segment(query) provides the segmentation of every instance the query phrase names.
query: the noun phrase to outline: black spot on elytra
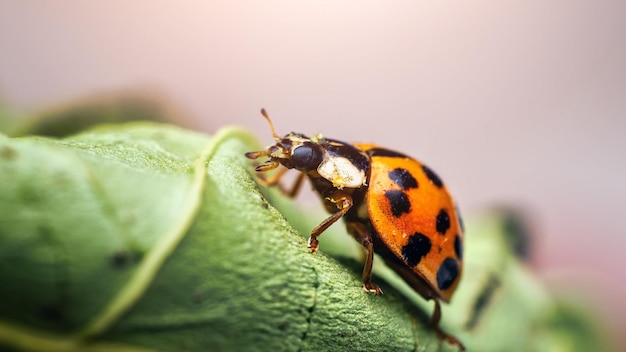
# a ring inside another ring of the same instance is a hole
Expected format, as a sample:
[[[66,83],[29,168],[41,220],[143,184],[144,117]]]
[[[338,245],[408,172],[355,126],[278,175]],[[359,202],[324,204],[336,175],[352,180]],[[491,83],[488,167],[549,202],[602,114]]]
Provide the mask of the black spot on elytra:
[[[442,264],[439,268],[437,272],[437,284],[439,289],[443,291],[449,288],[454,282],[458,276],[459,268],[457,261],[454,259],[449,257],[444,260]]]
[[[408,242],[402,249],[402,254],[403,258],[407,263],[411,267],[416,266],[420,262],[422,258],[430,252],[432,245],[430,239],[422,233],[416,232],[409,238]]]
[[[461,237],[457,234],[455,238],[454,245],[455,253],[458,259],[460,260],[462,259],[463,251],[463,246]]]
[[[400,217],[404,213],[409,213],[410,209],[410,202],[407,196],[403,191],[399,190],[390,190],[385,192],[385,197],[389,200],[391,208],[392,214],[396,217]]]
[[[441,179],[439,177],[434,171],[425,165],[422,165],[422,168],[427,177],[435,186],[439,188],[443,187],[443,183]]]
[[[450,219],[448,213],[445,209],[441,209],[436,218],[436,229],[440,234],[444,235],[450,227]]]
[[[388,175],[390,179],[404,190],[407,190],[413,188],[417,188],[418,186],[417,180],[412,176],[408,170],[401,168],[397,168],[391,171],[390,171]]]

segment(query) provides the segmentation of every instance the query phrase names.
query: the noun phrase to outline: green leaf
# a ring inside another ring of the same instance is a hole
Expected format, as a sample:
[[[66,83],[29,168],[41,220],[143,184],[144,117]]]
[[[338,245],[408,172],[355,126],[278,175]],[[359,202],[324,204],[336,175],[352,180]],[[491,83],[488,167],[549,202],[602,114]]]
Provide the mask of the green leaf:
[[[178,350],[182,349],[249,350],[318,350],[343,346],[363,350],[395,347],[410,350],[416,346],[414,320],[405,310],[400,297],[390,294],[383,300],[364,294],[355,273],[321,253],[311,254],[301,237],[259,193],[243,153],[257,146],[246,133],[236,129],[223,129],[212,138],[170,126],[138,124],[103,128],[62,140],[35,138],[0,139],[0,233],[0,280],[6,287],[0,293],[0,343],[13,348],[49,350],[96,350],[113,346],[128,349]],[[438,343],[431,333],[419,339],[420,347]]]
[[[319,212],[305,212],[274,191],[258,187],[244,153],[260,147],[246,131],[226,127],[211,137],[172,126],[149,123],[132,124],[104,126],[60,140],[37,137],[10,138],[0,135],[0,349],[53,351],[177,351],[181,350],[244,351],[455,351],[453,347],[440,343],[429,325],[432,303],[426,303],[377,259],[376,280],[386,293],[379,298],[361,290],[359,250],[338,225],[320,237],[321,250],[313,254],[306,248],[305,234],[326,215]],[[564,320],[554,299],[508,249],[497,218],[488,217],[468,224],[465,276],[451,305],[444,307],[444,329],[458,335],[471,351],[525,351],[540,346],[567,345],[585,328],[585,319],[571,313]],[[597,335],[589,333],[590,346],[598,346]]]

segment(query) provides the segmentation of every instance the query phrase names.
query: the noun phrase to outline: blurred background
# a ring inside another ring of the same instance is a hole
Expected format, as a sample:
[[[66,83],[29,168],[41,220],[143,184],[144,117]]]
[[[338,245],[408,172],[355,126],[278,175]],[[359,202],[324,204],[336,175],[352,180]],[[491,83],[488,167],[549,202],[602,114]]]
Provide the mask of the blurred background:
[[[73,1],[0,1],[0,99],[6,105],[26,112],[61,103],[122,90],[147,91],[174,103],[181,118],[196,129],[210,133],[227,124],[238,124],[256,132],[266,144],[272,137],[258,110],[264,106],[273,118],[279,135],[293,130],[309,134],[318,133],[348,141],[375,142],[412,155],[433,167],[445,180],[467,216],[482,209],[505,205],[521,209],[533,229],[532,262],[541,276],[556,290],[576,292],[607,318],[615,332],[626,333],[626,278],[624,254],[626,250],[626,158],[626,2],[617,0],[579,1],[445,1],[427,2],[405,1],[133,1],[95,2]]]

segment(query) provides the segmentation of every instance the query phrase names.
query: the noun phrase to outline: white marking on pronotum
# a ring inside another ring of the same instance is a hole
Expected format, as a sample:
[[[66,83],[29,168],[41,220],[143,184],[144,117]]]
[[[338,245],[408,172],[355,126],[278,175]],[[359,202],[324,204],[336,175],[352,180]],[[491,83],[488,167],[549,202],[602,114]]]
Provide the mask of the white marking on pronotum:
[[[345,188],[359,188],[366,184],[366,176],[364,171],[356,167],[348,158],[334,156],[325,158],[323,162],[317,168],[318,173],[324,178],[333,183],[333,186],[339,189]]]

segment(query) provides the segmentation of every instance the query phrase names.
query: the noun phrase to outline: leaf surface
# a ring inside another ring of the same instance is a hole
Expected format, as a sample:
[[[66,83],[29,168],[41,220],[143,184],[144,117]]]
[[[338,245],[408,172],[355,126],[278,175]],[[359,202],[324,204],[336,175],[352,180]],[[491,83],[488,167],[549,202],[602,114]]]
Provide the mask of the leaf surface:
[[[378,264],[376,280],[386,293],[381,298],[362,292],[360,278],[361,264],[356,261],[354,244],[337,225],[321,238],[322,250],[312,255],[306,247],[306,232],[326,215],[297,209],[294,202],[257,185],[244,153],[260,147],[248,133],[236,128],[223,128],[212,137],[171,126],[152,123],[133,123],[100,127],[63,139],[0,137],[0,283],[0,345],[13,350],[71,351],[177,351],[181,350],[248,351],[422,351],[456,350],[439,342],[428,323],[432,307],[404,285],[395,274]],[[460,336],[470,350],[491,351],[516,350],[574,338],[559,325],[558,334],[551,334],[559,307],[501,241],[496,221],[468,226],[466,275],[451,306],[444,308],[444,328]],[[476,302],[486,293],[494,276],[498,284],[478,312]],[[527,345],[510,344],[518,338]]]

